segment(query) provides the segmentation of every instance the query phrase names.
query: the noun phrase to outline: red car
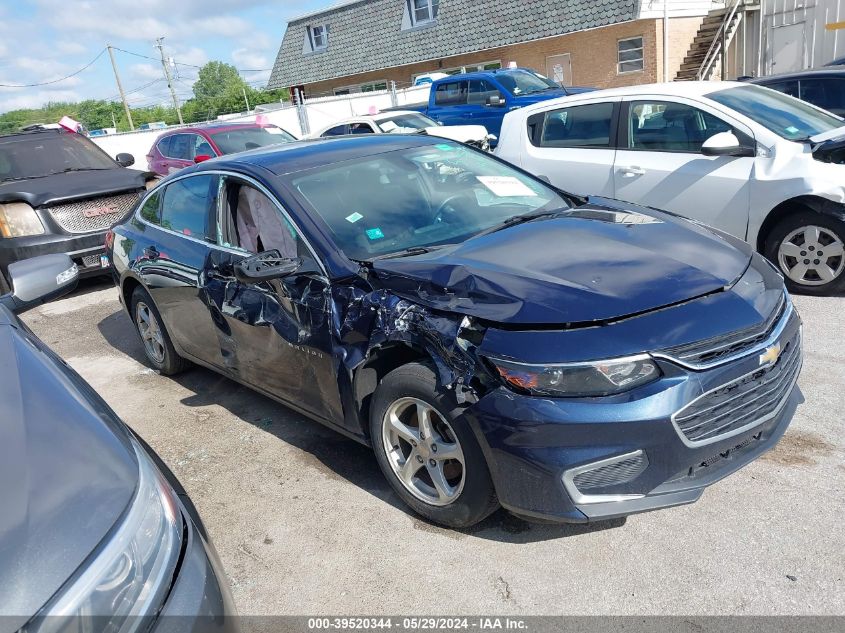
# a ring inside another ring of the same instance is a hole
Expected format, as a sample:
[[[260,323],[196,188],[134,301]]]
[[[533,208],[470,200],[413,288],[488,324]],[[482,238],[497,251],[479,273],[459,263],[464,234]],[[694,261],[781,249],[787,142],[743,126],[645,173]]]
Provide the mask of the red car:
[[[159,136],[147,155],[149,169],[159,175],[164,176],[190,165],[222,155],[235,153],[266,146],[294,141],[295,137],[286,131],[276,126],[259,125],[254,123],[228,123],[186,128],[173,129]]]

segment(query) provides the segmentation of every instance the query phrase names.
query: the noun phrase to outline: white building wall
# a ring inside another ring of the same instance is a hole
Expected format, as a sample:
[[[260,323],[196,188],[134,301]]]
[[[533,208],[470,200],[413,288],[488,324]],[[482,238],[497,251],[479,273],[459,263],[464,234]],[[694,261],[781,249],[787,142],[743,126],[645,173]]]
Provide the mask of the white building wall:
[[[761,0],[760,50],[757,71],[761,75],[820,67],[836,58],[845,56],[845,29],[827,30],[825,25],[845,21],[845,0]],[[791,50],[794,45],[796,53],[794,59]]]

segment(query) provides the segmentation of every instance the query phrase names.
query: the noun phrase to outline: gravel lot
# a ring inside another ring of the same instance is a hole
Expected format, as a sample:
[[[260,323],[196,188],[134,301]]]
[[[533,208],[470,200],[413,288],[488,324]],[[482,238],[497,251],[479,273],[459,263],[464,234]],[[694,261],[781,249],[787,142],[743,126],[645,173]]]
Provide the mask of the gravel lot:
[[[806,358],[800,384],[806,400],[777,449],[710,489],[697,504],[592,526],[532,525],[500,511],[471,531],[457,532],[434,527],[407,512],[385,483],[370,451],[233,382],[198,367],[172,380],[156,374],[144,363],[142,348],[111,284],[87,282],[73,295],[25,314],[28,325],[101,393],[115,411],[161,455],[185,486],[204,519],[230,579],[238,609],[243,614],[521,614],[845,614],[845,444],[842,415],[845,398],[845,341],[841,330],[845,298],[795,298],[805,324]]]

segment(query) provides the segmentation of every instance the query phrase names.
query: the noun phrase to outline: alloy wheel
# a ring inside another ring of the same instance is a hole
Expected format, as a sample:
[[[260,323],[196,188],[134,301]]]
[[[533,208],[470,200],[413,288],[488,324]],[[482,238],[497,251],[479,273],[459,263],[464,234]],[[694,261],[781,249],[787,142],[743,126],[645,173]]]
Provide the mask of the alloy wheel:
[[[421,501],[436,506],[446,506],[456,500],[463,489],[465,478],[465,460],[459,441],[448,421],[432,406],[420,399],[408,397],[396,400],[387,408],[382,423],[382,442],[388,461],[396,477],[409,492]]]
[[[153,313],[147,305],[143,302],[138,302],[136,306],[136,324],[147,354],[156,364],[163,364],[165,359],[166,350],[162,331]]]
[[[787,235],[781,242],[778,248],[778,259],[781,270],[796,284],[818,286],[832,282],[840,276],[845,268],[845,251],[842,240],[831,230],[821,226],[811,225],[798,228]]]

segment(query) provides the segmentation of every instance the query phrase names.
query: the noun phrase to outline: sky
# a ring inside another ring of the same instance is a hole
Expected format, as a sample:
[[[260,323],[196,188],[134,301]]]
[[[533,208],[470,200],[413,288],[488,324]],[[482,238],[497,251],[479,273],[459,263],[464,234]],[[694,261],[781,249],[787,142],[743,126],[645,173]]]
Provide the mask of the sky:
[[[50,82],[75,72],[90,62],[109,44],[124,51],[115,50],[115,59],[130,107],[169,102],[170,98],[155,42],[156,37],[164,36],[165,53],[177,63],[178,76],[174,85],[181,100],[188,98],[199,67],[211,59],[233,64],[251,86],[265,86],[289,18],[334,4],[335,0],[25,0],[0,3],[0,113],[20,108],[37,107],[49,101],[76,101],[86,99],[118,99],[118,92],[108,55],[104,53],[89,67],[73,77],[47,85],[27,87],[4,87]]]

